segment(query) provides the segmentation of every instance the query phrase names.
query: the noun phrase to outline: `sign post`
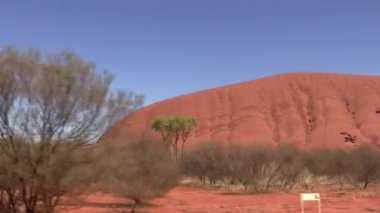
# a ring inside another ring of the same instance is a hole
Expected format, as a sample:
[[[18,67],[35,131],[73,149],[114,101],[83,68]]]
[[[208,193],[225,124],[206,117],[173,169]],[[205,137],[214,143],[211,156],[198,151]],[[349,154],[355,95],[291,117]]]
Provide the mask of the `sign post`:
[[[301,208],[301,213],[304,213],[304,201],[317,201],[318,203],[318,213],[321,213],[320,195],[319,193],[302,193],[300,194]]]

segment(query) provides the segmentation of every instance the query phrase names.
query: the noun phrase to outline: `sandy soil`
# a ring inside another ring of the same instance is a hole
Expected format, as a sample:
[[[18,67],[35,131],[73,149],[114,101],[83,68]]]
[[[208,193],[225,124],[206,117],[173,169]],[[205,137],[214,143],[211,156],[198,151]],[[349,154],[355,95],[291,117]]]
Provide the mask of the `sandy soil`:
[[[276,212],[300,212],[299,192],[283,193],[281,192],[255,195],[249,194],[238,194],[229,192],[225,190],[209,189],[203,189],[198,187],[184,186],[178,186],[162,197],[152,200],[149,205],[139,210],[138,212],[151,213],[168,213],[172,212],[195,213],[253,213]],[[360,191],[329,189],[318,188],[313,190],[321,193],[322,203],[322,212],[336,213],[337,212],[380,212],[380,191],[378,187],[364,191]],[[128,212],[128,201],[109,195],[98,193],[83,197],[67,200],[64,205],[60,207],[59,212],[76,213],[96,213],[119,212]],[[317,204],[309,201],[306,205],[306,212],[317,212]]]

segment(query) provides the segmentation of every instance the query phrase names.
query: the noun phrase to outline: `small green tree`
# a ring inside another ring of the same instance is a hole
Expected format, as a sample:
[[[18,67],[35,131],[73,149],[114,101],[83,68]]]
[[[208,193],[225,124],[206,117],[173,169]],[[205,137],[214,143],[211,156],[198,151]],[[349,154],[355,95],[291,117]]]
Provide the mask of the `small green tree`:
[[[193,118],[181,116],[173,116],[165,119],[157,118],[152,121],[151,128],[156,131],[160,133],[163,141],[168,148],[172,147],[173,154],[177,163],[178,160],[178,146],[180,141],[182,142],[181,147],[181,152],[180,157],[183,158],[184,147],[189,135],[191,131],[196,125],[196,120]]]
[[[156,131],[160,133],[161,135],[161,137],[166,147],[170,148],[172,140],[172,133],[173,132],[169,131],[169,127],[168,120],[166,120],[161,118],[158,118],[154,119],[151,125],[151,128]]]
[[[181,146],[181,160],[183,157],[185,142],[187,141],[188,137],[189,136],[191,131],[197,124],[195,119],[193,118],[182,118],[181,123],[180,121],[182,131],[181,132],[182,145]]]

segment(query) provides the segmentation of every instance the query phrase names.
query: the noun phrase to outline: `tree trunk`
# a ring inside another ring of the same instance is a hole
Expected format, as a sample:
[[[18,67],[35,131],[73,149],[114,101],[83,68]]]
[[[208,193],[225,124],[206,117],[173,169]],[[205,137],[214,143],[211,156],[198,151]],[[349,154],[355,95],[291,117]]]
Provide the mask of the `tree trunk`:
[[[36,202],[34,200],[36,199],[32,198],[31,199],[29,203],[28,201],[25,205],[25,213],[34,213],[36,208]]]
[[[367,188],[369,183],[367,182],[369,181],[365,181],[364,184],[363,189],[366,189]]]
[[[181,161],[183,159],[184,151],[184,147],[185,141],[182,141],[181,148]]]
[[[173,154],[175,162],[177,162],[176,149],[174,142],[172,146]]]
[[[7,190],[8,202],[8,208],[11,210],[9,211],[14,213],[18,212],[17,209],[17,207],[15,203],[14,195],[11,190]]]
[[[175,135],[175,139],[173,145],[174,152],[175,158],[175,162],[178,162],[178,142],[180,138],[179,132],[176,132]]]
[[[60,199],[60,196],[44,196],[43,198],[44,212],[47,213],[53,213],[55,208],[58,204]]]
[[[140,200],[138,199],[134,199],[134,203],[132,204],[130,213],[136,213],[136,209],[140,203]]]
[[[173,144],[173,149],[175,160],[175,162],[178,162],[178,143],[176,140]]]

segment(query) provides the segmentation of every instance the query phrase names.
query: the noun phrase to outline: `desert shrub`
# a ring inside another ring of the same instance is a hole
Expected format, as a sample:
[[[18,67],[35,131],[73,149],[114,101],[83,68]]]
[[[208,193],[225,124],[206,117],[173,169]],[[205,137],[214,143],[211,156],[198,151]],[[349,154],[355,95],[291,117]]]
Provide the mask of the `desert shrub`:
[[[380,151],[375,147],[366,143],[365,145],[360,145],[356,148],[350,152],[350,166],[348,171],[348,175],[352,183],[361,185],[365,190],[369,184],[375,183],[380,181]]]
[[[181,174],[182,174],[186,176],[199,178],[200,182],[201,180],[205,185],[206,181],[207,175],[208,170],[207,165],[205,165],[201,158],[195,157],[197,156],[192,153],[196,153],[194,151],[190,151],[180,162],[180,166]]]
[[[305,172],[305,163],[301,152],[296,146],[289,144],[282,144],[277,147],[276,152],[276,156],[277,164],[280,166],[278,175],[277,180],[282,187],[284,191],[290,191],[295,185],[301,181]]]
[[[316,149],[314,150],[309,150],[304,153],[304,159],[307,168],[311,173],[312,175],[319,176],[326,175],[327,168],[329,160],[327,160],[330,152],[330,150],[326,149]]]
[[[297,161],[299,152],[298,150],[287,149],[278,154],[274,148],[265,146],[245,146],[237,144],[231,144],[223,146],[215,142],[198,143],[187,155],[181,162],[181,168],[184,174],[187,175],[200,178],[204,183],[207,178],[212,185],[219,181],[226,181],[230,184],[238,184],[243,185],[246,190],[257,192],[265,192],[269,190],[272,185],[278,184],[280,180],[283,186],[291,189],[300,175],[302,170],[300,162]]]
[[[53,212],[63,196],[70,196],[84,193],[88,188],[89,184],[93,181],[94,176],[91,167],[94,162],[91,156],[87,155],[87,150],[82,145],[78,145],[78,142],[68,142],[59,146],[58,146],[54,154],[50,156],[48,160],[44,160],[44,165],[39,168],[40,172],[38,177],[40,182],[45,183],[40,185],[40,195],[39,199],[42,205],[41,208],[45,213]],[[80,150],[77,146],[81,146]]]
[[[270,187],[276,180],[280,167],[275,157],[275,153],[272,148],[263,146],[242,146],[235,144],[224,146],[216,142],[204,142],[196,145],[185,157],[181,163],[181,167],[184,174],[191,176],[198,177],[205,182],[207,178],[211,185],[215,185],[217,181],[226,181],[232,184],[242,184],[247,190],[251,190],[257,192],[263,192],[268,191]]]
[[[236,144],[232,144],[228,146],[226,153],[227,159],[226,169],[227,167],[226,175],[232,184],[238,183],[243,185],[247,189],[251,188],[253,191],[260,192],[267,192],[271,186],[280,184],[284,190],[289,191],[299,180],[304,169],[304,165],[302,160],[301,153],[295,146],[284,144],[275,149],[271,147],[261,146],[244,146]]]
[[[335,150],[327,149],[311,150],[306,153],[305,162],[309,171],[315,176],[322,176],[326,177],[330,180],[340,184],[341,186],[345,183],[351,183],[355,185],[360,185],[365,189],[369,184],[377,182],[380,180],[380,151],[375,147],[369,144],[364,144],[349,150]]]
[[[53,212],[55,208],[59,203],[62,196],[67,195],[75,189],[80,188],[90,182],[91,175],[85,175],[82,168],[89,163],[84,156],[80,156],[74,151],[79,143],[73,142],[62,143],[56,146],[54,152],[48,155],[46,145],[47,144],[41,143],[32,144],[18,138],[17,143],[17,155],[11,156],[0,155],[0,165],[2,172],[0,175],[0,186],[3,194],[1,202],[3,211],[16,212],[21,209],[26,212],[33,212],[37,211],[44,212]],[[26,206],[20,207],[21,202]],[[4,144],[0,144],[3,149]]]
[[[98,182],[102,190],[127,198],[132,199],[134,203],[131,208],[131,212],[135,212],[135,208],[144,202],[161,195],[169,190],[176,185],[179,179],[179,174],[177,165],[171,159],[167,149],[160,143],[147,141],[139,141],[141,142],[132,143],[125,146],[112,146],[103,144],[101,145],[103,150],[101,153],[98,165],[101,168],[102,172],[99,176]]]
[[[327,178],[332,181],[336,182],[342,186],[345,181],[346,183],[347,175],[351,167],[351,157],[349,152],[345,150],[319,149],[314,150],[310,150],[305,153],[305,162],[306,166],[311,173],[315,176],[322,176]]]
[[[267,192],[269,189],[275,182],[279,174],[280,166],[276,160],[276,154],[273,148],[265,146],[253,146],[245,148],[250,151],[248,152],[246,160],[246,164],[247,166],[245,172],[242,173],[242,177],[243,181],[242,184],[255,192]]]
[[[212,185],[217,181],[226,181],[230,184],[238,184],[243,186],[247,190],[255,192],[267,192],[273,186],[280,187],[287,192],[291,190],[296,185],[308,186],[317,184],[317,180],[329,183],[339,184],[342,188],[344,184],[351,183],[356,185],[360,185],[365,188],[372,183],[380,182],[380,151],[372,145],[362,145],[351,150],[331,149],[316,149],[301,151],[297,147],[290,144],[281,144],[275,148],[266,146],[247,146],[236,144],[231,144],[224,146],[214,142],[199,143],[189,152],[187,157],[182,160],[181,167],[185,175],[197,177],[204,181],[208,179]]]
[[[206,179],[208,179],[211,185],[215,185],[218,180],[223,180],[225,172],[225,166],[226,164],[224,150],[223,146],[216,142],[206,142],[198,144],[194,147],[185,155],[180,164],[182,173],[189,176],[197,177],[205,183]]]
[[[245,147],[238,144],[229,144],[226,149],[226,155],[225,153],[226,159],[226,165],[224,166],[225,170],[224,174],[227,181],[231,184],[241,184],[245,183],[244,178],[247,175],[242,175],[247,172],[247,162],[249,162],[250,150]]]

